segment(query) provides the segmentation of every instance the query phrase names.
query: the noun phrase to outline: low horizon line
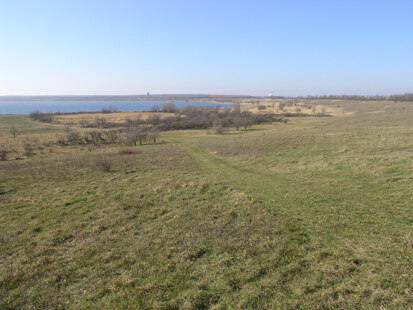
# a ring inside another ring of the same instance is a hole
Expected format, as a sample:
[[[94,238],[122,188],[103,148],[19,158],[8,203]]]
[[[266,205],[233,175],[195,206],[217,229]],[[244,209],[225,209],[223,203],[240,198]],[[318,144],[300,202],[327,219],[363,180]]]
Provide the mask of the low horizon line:
[[[338,94],[330,93],[332,94],[302,95],[283,95],[279,94],[267,95],[258,95],[224,94],[188,93],[166,93],[144,94],[78,94],[68,95],[56,94],[34,95],[0,95],[0,98],[9,97],[112,97],[140,97],[163,96],[187,96],[198,97],[202,96],[221,97],[271,97],[278,98],[276,97],[294,98],[329,97],[329,96],[334,97],[361,96],[359,97],[381,97],[412,94],[413,92],[402,92],[398,93],[378,94],[370,95],[355,93],[342,94]]]

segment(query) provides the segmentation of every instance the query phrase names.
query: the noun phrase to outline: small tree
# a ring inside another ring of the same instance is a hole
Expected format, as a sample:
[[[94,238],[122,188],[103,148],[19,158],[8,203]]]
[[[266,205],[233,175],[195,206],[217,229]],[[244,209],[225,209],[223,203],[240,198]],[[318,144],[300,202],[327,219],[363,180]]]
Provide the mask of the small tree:
[[[157,144],[157,139],[159,135],[159,131],[157,127],[152,127],[149,132],[149,138],[151,138],[155,144],[156,142]]]
[[[136,146],[138,141],[141,146],[143,144],[143,140],[146,138],[147,134],[145,128],[141,126],[132,126],[134,127],[129,127],[126,132],[126,138],[129,143],[132,144]]]
[[[107,134],[108,139],[110,143],[116,143],[119,139],[119,137],[117,131],[109,131]]]
[[[12,134],[14,140],[16,140],[17,132],[17,130],[15,126],[13,124],[10,129],[10,133]]]
[[[238,116],[236,116],[233,121],[233,124],[236,129],[236,131],[239,131],[239,129],[242,125],[243,126],[242,118]]]

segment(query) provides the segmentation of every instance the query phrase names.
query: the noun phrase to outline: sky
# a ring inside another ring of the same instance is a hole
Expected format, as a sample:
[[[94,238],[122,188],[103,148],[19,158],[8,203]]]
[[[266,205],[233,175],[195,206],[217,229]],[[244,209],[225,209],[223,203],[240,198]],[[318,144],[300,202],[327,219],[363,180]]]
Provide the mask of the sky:
[[[389,0],[317,0],[252,1],[212,0],[146,0],[0,0],[0,95],[103,95],[160,94],[195,94],[250,95],[267,96],[272,90],[275,95],[293,96],[343,94],[379,95],[413,92],[413,0]]]

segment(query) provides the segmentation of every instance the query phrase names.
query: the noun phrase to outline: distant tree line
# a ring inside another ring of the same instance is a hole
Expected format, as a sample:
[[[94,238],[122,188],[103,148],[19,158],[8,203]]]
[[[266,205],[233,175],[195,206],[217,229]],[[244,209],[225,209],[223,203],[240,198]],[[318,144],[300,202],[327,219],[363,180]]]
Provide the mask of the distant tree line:
[[[314,99],[337,100],[354,100],[377,101],[394,101],[409,102],[413,101],[413,93],[405,93],[407,94],[393,95],[387,96],[375,95],[371,96],[353,95],[337,95],[315,96],[306,96],[288,97],[276,96],[270,97],[276,99]]]

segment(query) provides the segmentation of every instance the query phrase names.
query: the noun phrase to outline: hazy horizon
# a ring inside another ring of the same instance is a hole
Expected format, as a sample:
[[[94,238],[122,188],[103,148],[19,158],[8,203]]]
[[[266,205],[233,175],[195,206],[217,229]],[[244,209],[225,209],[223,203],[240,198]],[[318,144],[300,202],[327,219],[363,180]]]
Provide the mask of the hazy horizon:
[[[189,94],[218,95],[266,96],[272,92],[276,96],[371,95],[389,95],[413,92],[413,41],[410,36],[413,25],[413,3],[409,1],[348,1],[340,3],[329,1],[260,1],[256,2],[238,1],[210,1],[206,2],[184,1],[80,1],[60,2],[46,1],[31,1],[0,2],[0,96],[135,96],[149,93],[176,95]]]

